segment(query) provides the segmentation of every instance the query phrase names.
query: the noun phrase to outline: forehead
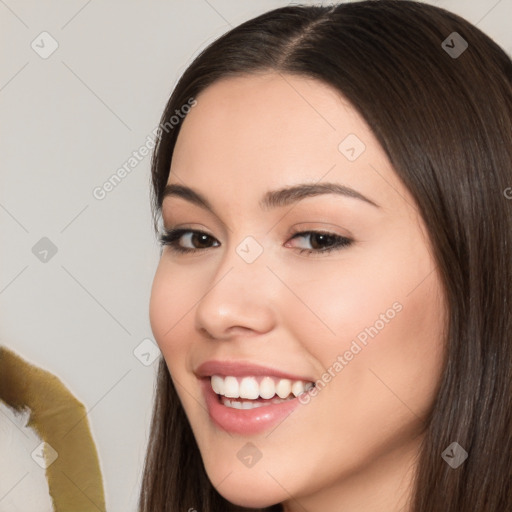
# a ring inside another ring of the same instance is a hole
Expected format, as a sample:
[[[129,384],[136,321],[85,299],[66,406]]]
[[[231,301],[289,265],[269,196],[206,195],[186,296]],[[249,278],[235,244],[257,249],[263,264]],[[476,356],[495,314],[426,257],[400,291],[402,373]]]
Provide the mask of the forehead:
[[[196,159],[208,154],[208,158],[225,156],[219,151],[213,151],[215,147],[223,148],[231,144],[230,159],[238,161],[248,149],[260,152],[261,158],[288,159],[290,155],[305,154],[313,147],[337,157],[340,134],[358,132],[360,138],[367,138],[368,128],[353,108],[339,93],[320,81],[302,77],[272,73],[260,74],[226,78],[213,84],[196,97],[198,103],[187,116],[182,126],[175,150],[177,154],[183,145],[195,144],[198,151],[187,152],[187,156]]]
[[[258,74],[226,78],[214,83],[197,96],[197,104],[185,118],[176,143],[168,183],[180,183],[199,188],[208,182],[209,192],[217,194],[222,190],[231,195],[254,191],[259,199],[266,190],[300,182],[335,181],[358,189],[367,196],[376,197],[375,190],[379,188],[380,204],[397,199],[397,189],[403,197],[407,192],[398,180],[383,150],[366,123],[356,110],[338,91],[318,80],[298,76],[273,73]],[[348,158],[346,142],[362,153],[356,159]]]

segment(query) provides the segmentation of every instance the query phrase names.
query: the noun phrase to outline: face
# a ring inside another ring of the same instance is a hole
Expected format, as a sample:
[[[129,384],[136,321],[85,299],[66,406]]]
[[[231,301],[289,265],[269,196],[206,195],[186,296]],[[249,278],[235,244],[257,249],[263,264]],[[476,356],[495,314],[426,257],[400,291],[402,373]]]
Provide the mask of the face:
[[[404,470],[412,465],[441,374],[445,302],[425,227],[408,190],[404,187],[367,124],[339,93],[318,80],[270,73],[220,80],[203,91],[183,123],[174,152],[168,182],[168,192],[162,204],[163,227],[183,230],[167,237],[153,284],[150,308],[151,325],[198,444],[208,476],[221,495],[240,506],[261,507],[283,502],[287,510],[332,510],[333,502],[359,503],[369,484],[379,486],[379,503],[387,503],[386,488],[396,497],[398,482],[408,481]],[[193,189],[203,201],[194,201],[183,187]],[[268,193],[294,187],[296,192]]]

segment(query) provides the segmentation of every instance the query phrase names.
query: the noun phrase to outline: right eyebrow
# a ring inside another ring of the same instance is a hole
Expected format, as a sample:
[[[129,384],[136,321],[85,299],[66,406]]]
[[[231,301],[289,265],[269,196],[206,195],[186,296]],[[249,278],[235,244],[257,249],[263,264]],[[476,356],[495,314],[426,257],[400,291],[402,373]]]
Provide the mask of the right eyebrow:
[[[326,194],[336,194],[346,197],[358,199],[377,208],[381,207],[373,201],[354,189],[337,183],[325,183],[309,184],[305,183],[266,192],[259,203],[261,208],[265,210],[287,206],[306,198]],[[164,190],[163,198],[174,196],[179,197],[205,209],[217,216],[212,206],[203,194],[187,186],[176,184],[167,184]]]

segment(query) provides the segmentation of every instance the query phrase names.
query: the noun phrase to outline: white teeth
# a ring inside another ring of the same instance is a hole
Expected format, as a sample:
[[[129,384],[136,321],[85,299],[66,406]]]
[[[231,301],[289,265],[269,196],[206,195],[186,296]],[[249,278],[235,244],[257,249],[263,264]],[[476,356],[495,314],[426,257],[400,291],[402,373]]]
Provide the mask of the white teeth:
[[[240,383],[239,392],[239,397],[249,399],[254,399],[258,398],[259,394],[259,386],[257,380],[253,377],[244,377]]]
[[[276,387],[273,379],[269,377],[264,377],[261,382],[259,386],[259,394],[262,398],[266,399],[270,399],[275,395],[276,391]]]
[[[278,383],[276,387],[276,392],[279,397],[283,399],[287,397],[291,393],[292,387],[292,382],[288,379],[281,379]]]
[[[280,379],[268,376],[260,377],[249,376],[241,378],[230,376],[223,377],[218,375],[211,376],[211,385],[214,392],[219,395],[229,398],[241,398],[251,400],[255,400],[260,397],[268,400],[275,397],[275,400],[282,401],[289,398],[292,393],[296,397],[314,387],[314,383],[300,380],[292,381],[289,379]],[[251,408],[244,402],[228,401],[231,407],[240,408]]]
[[[211,377],[211,384],[213,389],[215,393],[224,395],[224,379],[217,375],[215,375]]]
[[[224,379],[224,396],[234,398],[238,398],[239,396],[239,386],[238,381],[235,377],[229,376]]]
[[[231,408],[240,409],[251,409],[261,407],[269,404],[258,402],[239,402],[235,400],[230,400],[226,398],[223,398],[222,401],[223,405]]]
[[[292,386],[292,392],[296,398],[298,396],[302,393],[304,393],[305,389],[304,382],[302,381],[295,381]]]

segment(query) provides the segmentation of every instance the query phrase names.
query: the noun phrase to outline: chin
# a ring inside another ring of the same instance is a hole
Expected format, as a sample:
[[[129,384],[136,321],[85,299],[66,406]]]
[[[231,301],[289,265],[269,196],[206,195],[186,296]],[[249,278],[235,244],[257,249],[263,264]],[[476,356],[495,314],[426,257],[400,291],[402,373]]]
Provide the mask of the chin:
[[[288,496],[285,492],[269,474],[262,470],[256,471],[256,468],[252,469],[239,469],[231,467],[231,468],[221,471],[216,468],[212,471],[206,470],[208,477],[219,494],[228,501],[233,504],[249,508],[264,508],[283,502]]]
[[[226,500],[235,505],[250,508],[266,508],[281,502],[286,498],[282,495],[273,495],[270,489],[260,486],[255,486],[258,488],[247,488],[223,485],[217,490]]]

